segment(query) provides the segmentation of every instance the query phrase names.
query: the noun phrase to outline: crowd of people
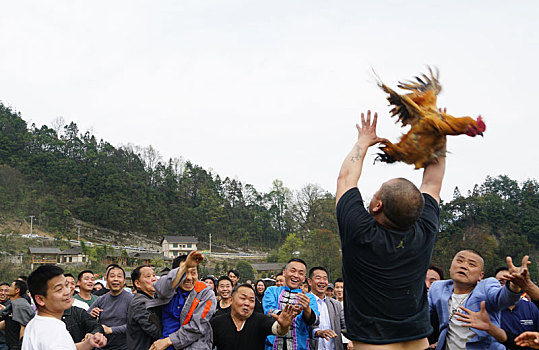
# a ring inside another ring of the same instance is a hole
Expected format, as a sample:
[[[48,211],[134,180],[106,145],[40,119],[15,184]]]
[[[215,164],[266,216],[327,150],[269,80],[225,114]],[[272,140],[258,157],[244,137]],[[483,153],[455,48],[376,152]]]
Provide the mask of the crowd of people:
[[[149,349],[153,350],[172,349],[354,349],[354,342],[346,338],[345,310],[349,307],[344,280],[340,277],[331,283],[327,270],[321,266],[308,268],[302,259],[292,258],[274,279],[242,282],[238,271],[230,270],[228,274],[217,278],[211,275],[198,279],[198,266],[203,257],[199,252],[175,258],[171,272],[159,278],[152,267],[145,265],[135,268],[131,273],[132,288],[127,288],[125,270],[114,263],[106,267],[106,288],[95,289],[95,274],[90,270],[81,271],[76,278],[53,264],[38,267],[27,279],[24,275],[11,283],[0,283],[0,300],[2,311],[0,349]],[[539,348],[539,288],[529,280],[529,274],[518,280],[513,273],[518,270],[509,258],[507,265],[497,269],[495,276],[485,278],[483,270],[484,262],[480,252],[469,249],[456,253],[450,268],[450,278],[445,281],[443,269],[431,264],[424,277],[424,290],[428,294],[429,313],[429,349],[526,349]],[[479,304],[479,309],[472,311],[472,306]],[[521,266],[528,266],[526,257]]]
[[[1,318],[0,349],[159,349],[302,349],[317,348],[317,341],[341,350],[348,340],[340,332],[345,329],[343,306],[344,291],[342,278],[333,284],[328,283],[328,273],[324,267],[314,267],[307,273],[307,265],[300,259],[291,259],[282,272],[273,279],[241,282],[239,272],[233,269],[219,279],[211,275],[198,279],[198,265],[203,258],[199,251],[175,258],[169,273],[160,277],[156,275],[154,268],[146,265],[136,267],[131,273],[132,289],[126,286],[126,271],[117,264],[110,264],[105,271],[106,288],[96,288],[95,273],[90,270],[82,270],[76,278],[56,265],[43,265],[34,270],[28,277],[22,276],[11,283],[1,283],[0,288]],[[302,290],[304,282],[308,282],[308,290]],[[337,293],[328,294],[334,288]]]

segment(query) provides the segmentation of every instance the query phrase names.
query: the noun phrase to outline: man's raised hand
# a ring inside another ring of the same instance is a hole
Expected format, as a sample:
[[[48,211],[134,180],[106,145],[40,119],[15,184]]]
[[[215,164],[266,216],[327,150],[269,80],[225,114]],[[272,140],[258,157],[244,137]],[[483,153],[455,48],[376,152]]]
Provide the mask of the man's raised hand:
[[[286,305],[284,309],[281,311],[279,315],[272,313],[270,315],[277,320],[278,324],[284,329],[288,329],[291,326],[294,319],[302,310],[300,306],[298,305]]]
[[[508,276],[511,282],[510,287],[515,292],[520,292],[520,290],[516,290],[519,288],[514,288],[514,284],[523,290],[527,290],[533,283],[530,278],[529,274],[528,267],[531,263],[529,260],[529,256],[525,255],[522,260],[522,266],[518,267],[514,265],[511,257],[506,257],[506,260],[509,272],[509,276],[505,275],[504,277]]]
[[[186,267],[186,268],[190,268],[197,267],[204,259],[204,258],[201,252],[197,251],[192,251],[187,257],[185,261]]]
[[[297,294],[296,299],[303,310],[304,311],[306,311],[310,309],[310,298],[303,292]]]
[[[364,113],[361,113],[361,127],[359,124],[355,124],[358,131],[358,142],[363,144],[368,147],[380,142],[387,141],[387,139],[381,138],[377,136],[376,132],[377,118],[378,118],[377,113],[374,113],[373,120],[371,124],[371,111],[368,109],[366,119]]]

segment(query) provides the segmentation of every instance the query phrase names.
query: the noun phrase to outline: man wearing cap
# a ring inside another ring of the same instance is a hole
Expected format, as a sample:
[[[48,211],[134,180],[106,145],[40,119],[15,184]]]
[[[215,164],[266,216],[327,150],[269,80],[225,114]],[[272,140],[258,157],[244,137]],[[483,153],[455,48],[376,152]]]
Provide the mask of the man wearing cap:
[[[325,293],[328,298],[334,298],[335,293],[334,290],[334,285],[331,283],[330,282],[327,286],[326,292]]]

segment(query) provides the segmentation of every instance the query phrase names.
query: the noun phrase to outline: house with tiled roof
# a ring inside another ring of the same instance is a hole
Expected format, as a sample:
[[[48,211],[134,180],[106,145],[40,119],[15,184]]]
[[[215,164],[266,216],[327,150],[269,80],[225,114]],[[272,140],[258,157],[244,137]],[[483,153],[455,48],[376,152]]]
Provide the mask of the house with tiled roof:
[[[77,264],[88,263],[89,259],[87,255],[83,254],[82,249],[81,247],[72,247],[68,249],[63,251],[59,254],[59,262],[63,264]]]
[[[58,257],[61,252],[59,248],[53,247],[29,247],[28,252],[30,256],[31,269],[33,270],[35,264],[41,265],[44,264],[54,264],[58,263]]]
[[[193,236],[163,236],[163,237],[160,243],[162,252],[164,257],[169,258],[174,258],[181,255],[188,254],[192,251],[197,249],[198,239]]]

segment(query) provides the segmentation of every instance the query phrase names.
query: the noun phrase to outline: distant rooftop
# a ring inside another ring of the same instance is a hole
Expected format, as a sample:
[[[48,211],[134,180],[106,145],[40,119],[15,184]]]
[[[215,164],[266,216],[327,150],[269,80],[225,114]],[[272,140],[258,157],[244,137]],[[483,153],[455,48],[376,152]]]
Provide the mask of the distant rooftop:
[[[196,237],[192,236],[163,236],[163,238],[161,241],[161,243],[165,240],[170,243],[198,243],[198,239]]]
[[[60,254],[61,252],[59,248],[53,247],[29,247],[28,249],[31,255],[32,254]]]
[[[72,247],[68,249],[61,252],[60,255],[77,255],[82,254],[82,248],[80,247]]]
[[[163,259],[163,255],[159,253],[155,253],[139,252],[135,252],[133,253],[129,253],[129,257],[131,258],[135,258],[143,260],[150,259],[157,259],[155,260]]]
[[[283,269],[286,264],[284,263],[252,263],[251,266],[257,271],[278,271],[283,270]]]

